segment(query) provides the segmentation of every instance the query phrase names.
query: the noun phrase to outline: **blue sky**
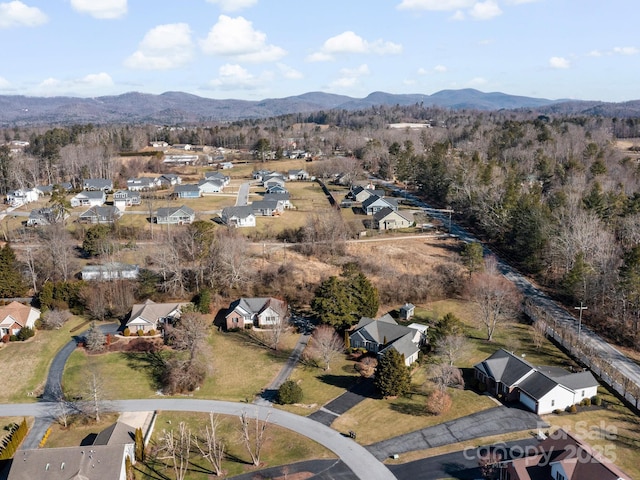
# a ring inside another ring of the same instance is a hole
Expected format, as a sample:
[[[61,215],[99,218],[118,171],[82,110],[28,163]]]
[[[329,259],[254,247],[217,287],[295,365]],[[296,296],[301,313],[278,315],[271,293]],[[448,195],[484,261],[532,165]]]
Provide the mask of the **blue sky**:
[[[168,91],[182,91],[210,98],[264,99],[285,97],[318,90],[361,98],[374,91],[431,94],[444,89],[475,88],[482,91],[556,99],[567,98],[618,102],[640,98],[640,38],[638,23],[640,4],[635,0],[156,0],[0,0],[0,41],[3,46],[0,67],[0,94],[43,96],[69,95],[91,97],[136,91],[156,94]]]

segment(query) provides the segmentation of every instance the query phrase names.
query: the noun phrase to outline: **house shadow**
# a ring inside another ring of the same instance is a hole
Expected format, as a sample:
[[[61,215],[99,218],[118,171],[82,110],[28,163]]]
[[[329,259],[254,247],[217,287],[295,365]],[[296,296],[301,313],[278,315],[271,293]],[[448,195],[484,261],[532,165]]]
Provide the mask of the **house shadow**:
[[[342,375],[330,374],[326,373],[319,376],[318,375],[318,379],[325,384],[334,386],[345,389],[349,389],[354,385],[356,377],[352,375]]]
[[[97,437],[97,433],[91,433],[86,436],[81,440],[80,445],[81,446],[90,446],[94,445],[94,443]]]
[[[228,308],[223,308],[219,310],[218,311],[215,316],[213,321],[213,325],[217,327],[219,331],[226,331],[227,329],[226,320],[226,316],[229,312]]]
[[[442,470],[449,476],[454,479],[461,480],[473,480],[483,478],[482,473],[479,467],[475,467],[471,468],[463,464],[455,462],[447,462],[442,464]]]
[[[390,403],[390,409],[398,413],[415,417],[421,417],[434,416],[425,408],[424,404],[410,403],[406,403],[394,401]]]

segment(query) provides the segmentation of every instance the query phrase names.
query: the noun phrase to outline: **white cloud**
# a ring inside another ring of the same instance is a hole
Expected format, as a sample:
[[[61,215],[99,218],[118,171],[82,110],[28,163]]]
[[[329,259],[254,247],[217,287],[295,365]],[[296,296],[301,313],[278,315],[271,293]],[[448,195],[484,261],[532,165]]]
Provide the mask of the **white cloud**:
[[[287,65],[282,63],[278,63],[277,66],[281,73],[285,78],[295,80],[304,78],[304,76],[301,72]]]
[[[592,50],[587,55],[589,56],[596,57],[600,57],[604,54],[601,51],[597,50]]]
[[[441,11],[448,11],[469,8],[473,6],[476,2],[476,0],[402,0],[402,2],[396,7],[401,10],[418,10]]]
[[[464,12],[460,10],[458,10],[452,15],[451,20],[458,21],[462,21],[466,19]]]
[[[549,60],[549,65],[551,68],[558,69],[568,69],[570,66],[570,61],[562,57],[551,57]]]
[[[332,60],[336,54],[347,54],[351,53],[362,54],[375,54],[379,55],[398,54],[402,52],[402,45],[380,39],[370,42],[364,39],[352,31],[346,31],[325,41],[320,51],[312,54],[306,58],[310,61],[325,61]]]
[[[496,2],[492,0],[488,0],[484,2],[479,2],[474,5],[469,12],[472,17],[478,20],[488,20],[495,17],[500,15],[503,13]]]
[[[11,83],[3,77],[0,76],[0,89],[6,89],[11,87]]]
[[[477,87],[482,86],[487,84],[488,82],[485,78],[481,77],[476,77],[472,79],[468,82],[468,86]]]
[[[99,19],[113,19],[121,17],[127,13],[127,0],[71,0],[71,4],[74,9],[79,12],[88,14]]]
[[[0,3],[0,28],[7,28],[24,26],[29,27],[34,27],[46,23],[48,20],[47,16],[39,9],[35,7],[30,7],[18,0],[7,3]]]
[[[447,72],[447,67],[442,65],[437,65],[434,67],[434,71],[438,73],[443,73]]]
[[[272,78],[272,73],[266,72],[260,76],[256,76],[252,74],[245,68],[237,64],[225,64],[220,67],[218,73],[218,77],[210,82],[210,86],[218,89],[227,90],[254,90],[259,88],[266,82]]]
[[[138,50],[125,60],[125,66],[135,69],[158,70],[166,70],[183,66],[192,59],[193,51],[193,46],[190,27],[185,23],[158,25],[147,32],[138,46]]]
[[[206,0],[210,3],[219,5],[221,10],[227,12],[231,12],[236,11],[250,7],[256,4],[258,0]]]
[[[331,81],[330,88],[334,89],[339,88],[349,88],[355,86],[361,77],[369,75],[370,71],[368,65],[363,64],[355,68],[344,68],[340,70],[340,77],[332,82]]]
[[[635,55],[639,53],[640,51],[637,47],[614,47],[613,49],[613,53],[617,54],[626,55]]]
[[[36,94],[43,96],[72,95],[73,96],[95,96],[103,93],[115,84],[112,79],[107,73],[102,72],[95,74],[89,74],[79,79],[62,80],[51,77],[44,80],[36,87]]]
[[[417,74],[423,76],[421,75],[426,75],[428,73],[426,69],[422,68],[420,68],[417,70]]]
[[[225,15],[221,15],[216,23],[211,29],[206,39],[200,41],[200,45],[204,53],[214,55],[234,57],[238,62],[250,62],[255,63],[276,61],[288,54],[285,50],[277,46],[267,44],[267,38],[265,33],[254,29],[252,23],[241,16],[234,18]]]

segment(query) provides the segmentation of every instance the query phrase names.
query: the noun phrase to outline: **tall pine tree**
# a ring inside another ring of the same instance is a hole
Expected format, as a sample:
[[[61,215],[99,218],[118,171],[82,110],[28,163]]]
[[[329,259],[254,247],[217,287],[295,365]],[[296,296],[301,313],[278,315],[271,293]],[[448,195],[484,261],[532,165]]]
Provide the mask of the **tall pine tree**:
[[[27,287],[19,267],[20,267],[13,250],[7,242],[0,250],[0,298],[8,298],[21,297],[25,295],[27,291]]]
[[[388,348],[380,358],[376,372],[375,382],[375,386],[384,397],[395,396],[401,396],[408,392],[410,387],[410,377],[408,368],[405,364],[405,360],[403,355],[393,348]]]

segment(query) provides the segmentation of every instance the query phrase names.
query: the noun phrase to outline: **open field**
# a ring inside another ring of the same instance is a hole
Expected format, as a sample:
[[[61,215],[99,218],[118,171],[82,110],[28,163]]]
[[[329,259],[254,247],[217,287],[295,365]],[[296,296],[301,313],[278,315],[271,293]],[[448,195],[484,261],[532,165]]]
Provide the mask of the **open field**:
[[[6,381],[0,382],[0,403],[25,403],[37,401],[37,395],[41,394],[45,383],[50,364],[55,355],[72,337],[71,330],[84,322],[84,318],[73,316],[60,330],[39,330],[34,337],[24,342],[11,342],[0,347],[0,360],[6,373]]]

